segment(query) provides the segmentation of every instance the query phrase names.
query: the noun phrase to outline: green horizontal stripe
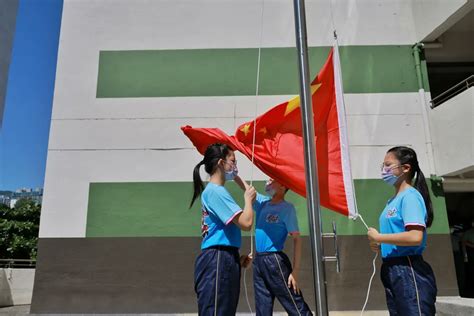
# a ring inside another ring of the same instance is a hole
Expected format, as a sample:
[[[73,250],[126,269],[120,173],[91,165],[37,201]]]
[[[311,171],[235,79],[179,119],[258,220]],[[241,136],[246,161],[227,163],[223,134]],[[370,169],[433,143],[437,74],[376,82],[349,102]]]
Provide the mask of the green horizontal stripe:
[[[146,97],[226,96],[256,95],[256,81],[258,49],[251,48],[241,49],[199,49],[177,50],[100,51],[97,93],[97,98]],[[340,52],[345,93],[368,93],[413,92],[418,91],[414,61],[411,46],[342,46]],[[261,64],[259,94],[269,95],[299,94],[298,82],[297,53],[295,48],[262,48],[261,53]],[[315,76],[327,58],[330,47],[310,47],[309,56],[311,73]]]
[[[156,183],[90,183],[86,237],[141,237],[146,236],[169,237],[185,237],[200,236],[200,204],[198,200],[191,210],[188,207],[192,192],[192,184],[188,182],[160,182]],[[356,194],[359,211],[369,226],[378,227],[378,217],[387,200],[393,193],[392,189],[380,180],[355,180]],[[367,232],[360,220],[355,221],[326,209],[322,209],[323,232],[332,232],[332,221],[336,222],[339,235],[363,235]],[[443,234],[449,233],[446,209],[444,198],[432,195],[435,212],[435,221],[430,229],[430,233]],[[306,200],[289,191],[286,199],[295,204],[301,232],[308,236],[308,222],[306,206]],[[243,194],[234,183],[229,183],[227,187],[239,205],[243,205]],[[264,182],[254,182],[258,191],[263,192]]]

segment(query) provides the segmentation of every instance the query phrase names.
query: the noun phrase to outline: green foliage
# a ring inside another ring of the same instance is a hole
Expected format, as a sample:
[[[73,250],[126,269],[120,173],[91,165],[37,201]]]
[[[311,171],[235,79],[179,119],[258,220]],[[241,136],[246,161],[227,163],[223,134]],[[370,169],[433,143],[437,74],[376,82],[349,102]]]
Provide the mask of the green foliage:
[[[20,199],[12,209],[5,205],[0,205],[0,258],[5,259],[36,259],[41,205],[29,199]]]

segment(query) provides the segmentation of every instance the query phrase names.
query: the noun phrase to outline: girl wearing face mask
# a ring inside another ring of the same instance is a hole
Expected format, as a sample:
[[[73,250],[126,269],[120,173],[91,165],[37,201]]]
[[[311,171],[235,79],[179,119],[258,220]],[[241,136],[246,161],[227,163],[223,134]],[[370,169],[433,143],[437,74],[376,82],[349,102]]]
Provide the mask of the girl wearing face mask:
[[[201,232],[203,237],[201,247],[202,251],[195,261],[195,271],[194,282],[198,303],[199,315],[235,315],[240,291],[240,275],[241,265],[247,266],[251,260],[246,256],[239,257],[239,249],[241,245],[241,230],[249,231],[253,223],[253,209],[252,204],[255,199],[256,193],[254,187],[248,187],[244,194],[245,205],[242,209],[234,200],[224,186],[225,182],[234,179],[238,172],[234,152],[229,146],[222,144],[212,144],[206,150],[203,160],[196,165],[193,172],[194,191],[190,206],[191,207],[197,198],[201,197],[202,210]],[[211,179],[205,187],[201,179],[199,169],[203,164]]]
[[[383,263],[381,270],[381,277],[385,290],[388,308],[391,315],[435,315],[435,305],[437,290],[434,274],[429,264],[423,260],[422,254],[426,246],[427,228],[431,226],[433,219],[433,211],[428,189],[425,178],[419,167],[415,150],[400,145],[389,150],[385,156],[381,171],[383,181],[395,188],[395,194],[387,203],[379,219],[380,233],[374,228],[369,228],[368,237],[371,249],[376,252],[381,251]]]

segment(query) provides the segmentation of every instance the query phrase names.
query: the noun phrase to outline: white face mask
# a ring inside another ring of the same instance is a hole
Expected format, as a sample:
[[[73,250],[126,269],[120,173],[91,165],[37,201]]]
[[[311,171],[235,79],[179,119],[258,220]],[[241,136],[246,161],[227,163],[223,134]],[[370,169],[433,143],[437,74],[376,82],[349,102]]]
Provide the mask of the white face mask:
[[[272,197],[274,196],[276,192],[275,189],[272,188],[271,183],[267,182],[265,188],[265,192],[266,192],[268,196]]]

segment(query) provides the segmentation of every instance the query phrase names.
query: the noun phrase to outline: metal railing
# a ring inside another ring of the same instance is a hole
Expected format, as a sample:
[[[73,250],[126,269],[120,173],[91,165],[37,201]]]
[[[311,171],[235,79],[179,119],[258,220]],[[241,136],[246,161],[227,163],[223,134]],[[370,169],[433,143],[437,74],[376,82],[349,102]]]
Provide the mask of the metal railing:
[[[430,106],[432,109],[438,106],[448,100],[468,89],[473,86],[474,86],[474,75],[471,75],[471,76],[465,79],[449,89],[434,98],[430,101],[431,105]]]
[[[0,259],[0,268],[35,268],[36,266],[36,260],[24,259]]]

